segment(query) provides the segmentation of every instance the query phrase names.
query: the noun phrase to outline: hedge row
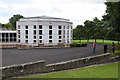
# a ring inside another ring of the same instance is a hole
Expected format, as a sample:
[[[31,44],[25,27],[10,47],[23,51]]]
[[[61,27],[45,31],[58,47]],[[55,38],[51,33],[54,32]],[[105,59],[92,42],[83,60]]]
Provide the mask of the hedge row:
[[[71,46],[69,47],[86,47],[87,45],[87,43],[82,44],[84,43],[73,43],[69,45]]]

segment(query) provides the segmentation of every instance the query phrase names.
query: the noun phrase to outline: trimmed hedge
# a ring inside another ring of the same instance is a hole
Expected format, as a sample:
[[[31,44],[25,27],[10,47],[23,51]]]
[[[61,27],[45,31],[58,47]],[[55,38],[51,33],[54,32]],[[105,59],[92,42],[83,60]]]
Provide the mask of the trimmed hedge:
[[[69,47],[86,47],[87,45],[87,43],[82,44],[84,43],[73,43],[69,45],[71,46]]]

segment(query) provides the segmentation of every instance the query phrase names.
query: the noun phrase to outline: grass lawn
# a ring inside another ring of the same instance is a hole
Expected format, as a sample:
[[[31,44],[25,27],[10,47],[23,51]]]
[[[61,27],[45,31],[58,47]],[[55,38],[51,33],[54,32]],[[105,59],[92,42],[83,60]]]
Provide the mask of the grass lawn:
[[[109,40],[104,40],[104,43],[111,44],[112,44],[113,41],[116,45],[118,42],[119,41]],[[102,39],[98,39],[97,38],[96,43],[103,43],[103,40]],[[91,39],[90,38],[89,43],[94,43],[95,41],[95,39]],[[73,43],[79,43],[80,41],[80,40],[73,40]],[[87,40],[82,40],[81,39],[81,43],[87,43]]]
[[[66,71],[53,73],[44,75],[37,76],[27,77],[25,78],[118,78],[118,63],[112,63],[114,64],[110,64],[99,66],[90,67],[86,68],[82,68],[77,70]],[[12,80],[16,80],[18,79],[14,79]],[[8,79],[11,80],[13,79]],[[22,80],[24,80],[23,78]]]

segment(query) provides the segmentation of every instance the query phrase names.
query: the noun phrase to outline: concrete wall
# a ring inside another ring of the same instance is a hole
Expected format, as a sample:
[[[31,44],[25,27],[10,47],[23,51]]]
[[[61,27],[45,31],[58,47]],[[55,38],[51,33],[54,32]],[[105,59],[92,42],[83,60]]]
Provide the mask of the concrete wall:
[[[90,65],[98,64],[102,63],[106,63],[110,61],[111,59],[110,55],[108,52],[107,54],[103,54],[89,57],[77,59],[63,62],[52,64],[48,64],[46,65],[45,61],[41,61],[30,63],[19,65],[17,65],[5,67],[2,68],[2,72],[3,74],[2,73],[3,78],[6,78],[18,76],[27,75],[41,73],[46,73],[56,71],[71,69],[76,68],[82,67]]]
[[[18,76],[27,75],[39,73],[43,73],[45,70],[46,66],[45,61],[39,61],[37,62],[33,62],[25,64],[17,65],[9,66],[1,68],[0,71],[2,68],[2,75],[3,79],[7,79],[6,78]]]
[[[102,63],[106,63],[110,61],[110,55],[108,52],[107,54],[103,54],[95,56],[88,57],[84,58],[77,59],[64,62],[59,63],[51,64],[46,65],[46,72],[48,72],[57,71],[70,69],[82,67],[90,65],[98,64]]]

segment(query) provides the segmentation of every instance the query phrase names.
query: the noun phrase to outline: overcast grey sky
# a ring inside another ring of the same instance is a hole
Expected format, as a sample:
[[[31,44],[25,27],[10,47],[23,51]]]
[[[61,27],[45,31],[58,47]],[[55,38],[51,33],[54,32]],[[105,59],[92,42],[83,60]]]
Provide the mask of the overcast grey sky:
[[[74,27],[77,25],[84,24],[82,23],[86,20],[93,20],[94,17],[98,17],[100,20],[102,17],[102,15],[104,15],[106,9],[106,5],[104,4],[104,0],[0,0],[0,23],[7,23],[9,18],[15,14],[20,14],[24,16],[25,17],[30,17],[46,15],[46,16],[57,17],[70,19],[70,21],[72,21],[74,25]]]

